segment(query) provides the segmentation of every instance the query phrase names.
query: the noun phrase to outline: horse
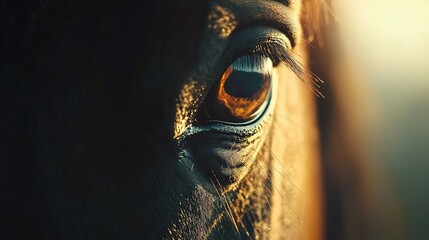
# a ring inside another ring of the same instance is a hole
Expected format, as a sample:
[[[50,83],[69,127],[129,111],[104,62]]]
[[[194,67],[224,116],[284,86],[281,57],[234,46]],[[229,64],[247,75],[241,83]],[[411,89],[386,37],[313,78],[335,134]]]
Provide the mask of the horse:
[[[23,2],[5,1],[2,17],[2,134],[4,142],[1,153],[2,195],[1,199],[2,239],[333,239],[367,239],[366,202],[360,200],[366,184],[356,181],[363,174],[359,162],[354,160],[355,148],[342,143],[341,126],[333,126],[332,121],[338,110],[337,86],[344,83],[330,81],[328,49],[332,47],[324,34],[329,17],[327,3],[319,0],[303,1],[298,0],[248,1],[219,0],[205,1],[184,0],[180,1],[129,1],[103,4],[55,1]],[[333,140],[342,153],[331,149]]]

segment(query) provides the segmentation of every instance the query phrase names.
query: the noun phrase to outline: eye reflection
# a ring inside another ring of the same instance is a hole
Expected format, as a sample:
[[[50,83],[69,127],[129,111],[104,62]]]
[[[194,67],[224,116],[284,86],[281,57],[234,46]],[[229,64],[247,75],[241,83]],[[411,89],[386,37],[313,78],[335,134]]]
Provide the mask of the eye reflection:
[[[206,109],[209,120],[217,120],[238,123],[248,121],[256,117],[265,107],[270,93],[273,64],[270,58],[259,55],[245,55],[235,60],[225,71],[222,75],[218,84],[208,96]]]

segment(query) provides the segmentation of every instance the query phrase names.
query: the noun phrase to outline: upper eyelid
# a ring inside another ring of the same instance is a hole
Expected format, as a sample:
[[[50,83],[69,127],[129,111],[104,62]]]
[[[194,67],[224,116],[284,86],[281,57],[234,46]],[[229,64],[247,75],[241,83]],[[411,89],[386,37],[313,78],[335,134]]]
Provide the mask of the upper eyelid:
[[[261,25],[259,26],[255,26],[244,29],[240,29],[235,31],[231,36],[228,44],[227,49],[233,47],[236,45],[254,45],[255,43],[259,43],[276,42],[282,45],[289,49],[292,49],[294,45],[293,44],[289,37],[279,30],[275,28],[268,26]]]
[[[223,64],[220,71],[217,75],[222,74],[225,69],[236,59],[241,56],[248,54],[259,54],[270,58],[273,62],[277,63],[282,62],[300,79],[306,83],[317,96],[324,97],[320,90],[320,83],[324,83],[321,79],[309,70],[304,67],[305,66],[293,57],[292,44],[288,38],[283,33],[276,29],[260,26],[262,27],[254,27],[242,30],[232,36],[221,58]]]
[[[292,48],[292,45],[289,39],[281,32],[279,30],[268,27],[261,26],[257,26],[242,30],[233,34],[230,38],[224,52],[219,60],[220,70],[217,75],[222,73],[235,59],[244,55],[255,53],[259,53],[268,57],[272,58],[272,60],[278,60],[271,57],[276,57],[271,55],[262,54],[262,49],[258,49],[258,46],[269,45],[276,45],[276,48],[283,48],[283,52],[287,52],[287,50]]]

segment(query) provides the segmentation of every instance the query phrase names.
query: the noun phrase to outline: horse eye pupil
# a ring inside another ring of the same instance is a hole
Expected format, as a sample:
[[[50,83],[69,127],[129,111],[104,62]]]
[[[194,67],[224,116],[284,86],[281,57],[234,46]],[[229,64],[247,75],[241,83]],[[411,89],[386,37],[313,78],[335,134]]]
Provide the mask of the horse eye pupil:
[[[233,71],[229,76],[225,83],[224,88],[225,92],[230,95],[239,98],[250,98],[258,92],[262,87],[265,81],[265,77],[264,74],[256,72]]]
[[[264,110],[268,103],[269,95],[271,88],[271,81],[273,64],[270,58],[259,55],[246,55],[236,59],[224,72],[216,85],[212,89],[206,98],[204,105],[204,116],[199,119],[206,119],[206,121],[221,121],[233,123],[240,123],[247,122],[253,119]]]

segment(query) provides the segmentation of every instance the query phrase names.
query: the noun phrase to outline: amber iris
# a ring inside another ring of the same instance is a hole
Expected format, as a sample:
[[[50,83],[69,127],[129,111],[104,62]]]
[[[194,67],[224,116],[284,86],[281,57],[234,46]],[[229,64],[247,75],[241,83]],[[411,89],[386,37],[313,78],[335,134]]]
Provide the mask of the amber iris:
[[[246,55],[235,60],[225,71],[222,75],[215,95],[216,95],[209,112],[211,117],[215,120],[220,120],[234,122],[244,122],[252,119],[261,112],[266,104],[271,88],[271,74],[273,65],[270,59],[266,57],[258,55]]]

